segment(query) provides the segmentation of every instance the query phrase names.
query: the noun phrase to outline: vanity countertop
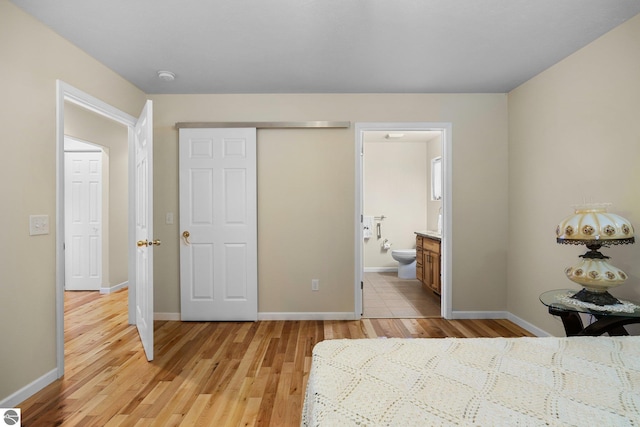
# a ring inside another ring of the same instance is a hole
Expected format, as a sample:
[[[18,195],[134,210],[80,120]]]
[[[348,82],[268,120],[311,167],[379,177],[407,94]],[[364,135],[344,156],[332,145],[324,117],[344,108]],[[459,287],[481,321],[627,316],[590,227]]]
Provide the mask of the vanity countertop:
[[[442,235],[436,231],[432,230],[427,230],[425,231],[416,231],[415,234],[420,236],[425,237],[432,239],[441,241],[442,237]]]

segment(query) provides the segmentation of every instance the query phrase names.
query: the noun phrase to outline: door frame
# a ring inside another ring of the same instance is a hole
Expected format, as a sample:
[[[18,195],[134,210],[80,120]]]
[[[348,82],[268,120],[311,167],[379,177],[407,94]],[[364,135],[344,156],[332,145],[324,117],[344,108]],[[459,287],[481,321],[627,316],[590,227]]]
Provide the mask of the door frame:
[[[56,80],[56,317],[56,344],[57,378],[64,376],[64,296],[65,264],[64,241],[65,236],[64,181],[64,108],[65,101],[70,102],[118,123],[125,125],[128,129],[128,184],[129,190],[128,229],[128,281],[129,285],[128,302],[128,324],[135,324],[135,211],[131,208],[135,205],[134,178],[134,127],[138,119],[60,80]]]
[[[447,122],[367,122],[363,123],[355,123],[355,215],[355,256],[354,315],[356,320],[361,318],[363,309],[362,294],[362,284],[364,280],[363,239],[362,219],[363,211],[363,163],[364,131],[390,131],[394,132],[411,131],[442,131],[443,183],[443,214],[442,265],[441,316],[446,319],[452,318],[452,232],[453,227],[452,212],[452,124]]]

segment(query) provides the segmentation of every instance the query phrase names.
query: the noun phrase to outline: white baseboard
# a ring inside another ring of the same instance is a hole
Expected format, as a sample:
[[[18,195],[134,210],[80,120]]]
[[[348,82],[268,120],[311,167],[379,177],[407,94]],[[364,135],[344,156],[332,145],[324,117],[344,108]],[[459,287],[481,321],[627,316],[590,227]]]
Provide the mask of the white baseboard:
[[[552,336],[551,334],[520,318],[506,311],[454,311],[452,314],[452,319],[507,319],[531,333],[537,337]]]
[[[45,387],[58,379],[57,374],[57,368],[50,371],[14,393],[0,401],[0,407],[9,408],[16,407],[21,403]]]
[[[331,320],[355,320],[355,316],[354,312],[260,312],[258,315],[258,320]]]
[[[524,320],[510,313],[508,313],[507,319],[531,333],[537,337],[548,337],[553,335],[547,332]]]
[[[280,320],[355,320],[355,316],[353,312],[259,312],[257,320],[261,321]],[[156,312],[154,315],[154,320],[176,321],[180,321],[181,317],[180,313],[162,313]]]
[[[100,290],[100,294],[110,294],[125,288],[128,288],[128,281],[126,281],[111,287],[101,287]]]
[[[262,312],[258,314],[258,321],[267,320],[355,320],[355,316],[353,312]],[[181,317],[180,313],[170,313],[154,312],[154,320],[173,321],[181,321]]]
[[[180,313],[169,313],[155,312],[154,315],[154,320],[173,321],[180,321],[181,319]]]
[[[372,272],[395,272],[399,271],[397,267],[365,267],[364,270],[365,273]]]

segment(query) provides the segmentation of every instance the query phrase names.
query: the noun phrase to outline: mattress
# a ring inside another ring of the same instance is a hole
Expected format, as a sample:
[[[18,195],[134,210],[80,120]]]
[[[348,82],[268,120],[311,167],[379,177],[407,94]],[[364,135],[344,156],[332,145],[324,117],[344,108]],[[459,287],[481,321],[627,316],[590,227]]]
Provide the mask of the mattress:
[[[303,406],[301,426],[443,426],[448,425],[471,426],[640,426],[640,337],[623,337],[467,338],[326,340],[315,345]]]

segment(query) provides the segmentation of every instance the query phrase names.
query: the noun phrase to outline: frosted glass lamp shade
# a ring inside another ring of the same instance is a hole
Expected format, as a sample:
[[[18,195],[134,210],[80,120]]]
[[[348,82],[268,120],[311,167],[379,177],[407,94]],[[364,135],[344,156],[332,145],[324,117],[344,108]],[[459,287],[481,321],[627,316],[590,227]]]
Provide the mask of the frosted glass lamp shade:
[[[591,205],[577,208],[574,213],[561,221],[556,228],[556,241],[561,244],[586,245],[589,251],[580,256],[580,262],[574,266],[565,269],[566,276],[572,281],[582,285],[583,289],[572,297],[581,301],[601,305],[620,304],[618,300],[608,293],[608,289],[621,285],[627,278],[626,273],[607,262],[608,257],[599,252],[600,247],[606,246],[634,243],[634,229],[630,222],[621,216],[607,212],[606,205]]]
[[[586,288],[594,292],[602,292],[606,291],[610,288],[618,286],[625,282],[627,278],[626,273],[614,266],[608,263],[606,259],[598,259],[582,258],[579,263],[572,267],[568,267],[565,271],[565,273],[569,279],[584,286]]]
[[[601,246],[634,243],[634,229],[630,222],[626,219],[618,215],[607,212],[606,207],[599,205],[594,206],[576,208],[574,213],[561,221],[556,228],[557,243],[572,244],[584,244],[596,242],[601,242]]]

